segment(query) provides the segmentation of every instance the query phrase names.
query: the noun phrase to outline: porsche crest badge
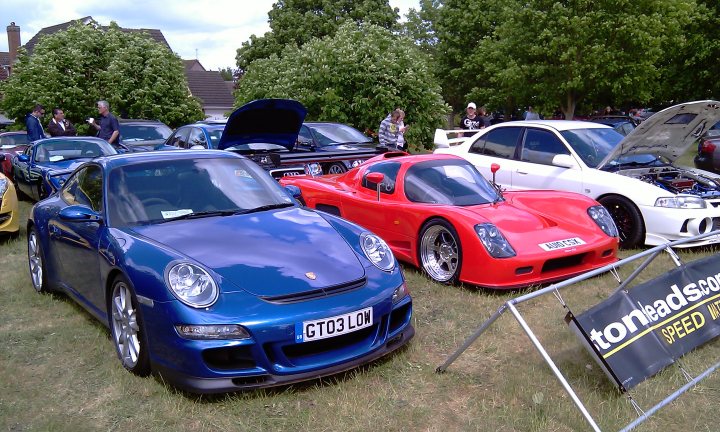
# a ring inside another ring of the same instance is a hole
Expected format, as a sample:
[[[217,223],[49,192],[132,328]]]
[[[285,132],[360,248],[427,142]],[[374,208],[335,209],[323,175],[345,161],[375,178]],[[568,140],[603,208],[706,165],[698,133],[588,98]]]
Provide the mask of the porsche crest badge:
[[[305,275],[308,279],[312,280],[316,280],[317,277],[315,273],[313,272],[306,272]]]

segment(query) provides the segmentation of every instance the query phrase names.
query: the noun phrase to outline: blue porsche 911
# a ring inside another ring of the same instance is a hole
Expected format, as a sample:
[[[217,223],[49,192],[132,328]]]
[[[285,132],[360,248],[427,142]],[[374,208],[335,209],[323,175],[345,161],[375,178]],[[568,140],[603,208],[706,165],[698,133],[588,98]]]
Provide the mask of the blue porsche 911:
[[[55,290],[66,293],[111,329],[111,337],[123,367],[138,375],[158,374],[178,388],[201,393],[223,392],[284,384],[333,374],[376,359],[404,345],[415,334],[411,324],[412,304],[402,272],[388,246],[377,236],[341,218],[301,207],[276,181],[254,163],[239,155],[214,150],[174,152],[170,159],[165,151],[98,157],[79,166],[58,191],[33,207],[28,224],[28,255],[32,284],[39,293]]]

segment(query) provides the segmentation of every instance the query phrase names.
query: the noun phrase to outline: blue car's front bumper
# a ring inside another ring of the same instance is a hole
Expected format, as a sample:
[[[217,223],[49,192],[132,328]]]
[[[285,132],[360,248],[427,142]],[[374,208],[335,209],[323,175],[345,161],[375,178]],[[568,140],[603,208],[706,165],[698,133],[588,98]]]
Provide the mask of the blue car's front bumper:
[[[175,330],[174,324],[186,324],[194,316],[185,314],[176,302],[156,304],[144,314],[153,369],[176,387],[192,392],[213,393],[274,386],[335,374],[379,358],[402,346],[414,336],[414,329],[411,324],[412,301],[409,295],[394,305],[389,297],[379,300],[362,295],[361,289],[340,304],[333,297],[311,302],[281,305],[261,304],[249,308],[248,316],[236,323],[222,311],[224,305],[219,305],[219,313],[212,316],[217,319],[224,316],[223,323],[241,324],[251,335],[252,339],[236,340],[191,340],[180,337]],[[369,306],[373,307],[373,325],[365,329],[318,341],[299,343],[295,342],[295,324],[301,322],[351,312]],[[274,314],[278,309],[282,310],[282,314]]]

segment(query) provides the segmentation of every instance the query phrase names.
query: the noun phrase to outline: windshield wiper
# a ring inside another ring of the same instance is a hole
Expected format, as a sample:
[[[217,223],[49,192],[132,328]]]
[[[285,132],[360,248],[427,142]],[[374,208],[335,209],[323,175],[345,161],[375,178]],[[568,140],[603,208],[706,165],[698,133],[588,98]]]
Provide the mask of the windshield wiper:
[[[223,216],[227,216],[237,214],[238,210],[234,209],[234,210],[207,211],[189,213],[165,219],[160,220],[156,223],[163,223],[172,221],[192,219],[202,218],[206,217]]]
[[[278,203],[276,204],[271,204],[260,206],[255,208],[237,211],[234,212],[235,215],[245,214],[264,211],[274,209],[289,207],[296,205],[292,203]]]

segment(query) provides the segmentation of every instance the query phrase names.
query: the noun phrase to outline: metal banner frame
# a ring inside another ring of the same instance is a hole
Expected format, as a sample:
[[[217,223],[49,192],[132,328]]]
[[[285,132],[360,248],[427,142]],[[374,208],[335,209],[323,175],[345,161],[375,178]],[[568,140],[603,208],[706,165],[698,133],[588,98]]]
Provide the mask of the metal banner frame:
[[[600,268],[507,301],[472,333],[457,350],[448,357],[444,363],[436,368],[436,373],[444,373],[451,364],[465,351],[501,316],[508,310],[512,314],[572,400],[587,422],[594,431],[602,431],[599,427],[557,366],[537,338],[530,327],[515,306],[519,304],[550,293],[554,294],[563,307],[568,308],[560,295],[559,290],[595,276],[609,272],[613,274],[620,284],[616,291],[624,289],[658,256],[663,252],[667,252],[677,267],[683,264],[672,247],[695,241],[707,237],[720,235],[720,230],[656,246],[652,248]],[[720,361],[693,378],[681,367],[682,372],[686,379],[687,383],[661,401],[647,410],[642,410],[632,397],[628,394],[629,401],[638,414],[637,418],[618,432],[630,431],[646,420],[657,411],[693,387],[720,367]],[[628,277],[625,281],[621,281],[616,269],[642,258],[646,258]]]

